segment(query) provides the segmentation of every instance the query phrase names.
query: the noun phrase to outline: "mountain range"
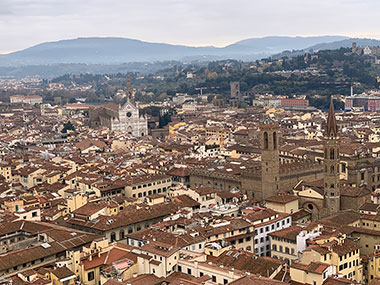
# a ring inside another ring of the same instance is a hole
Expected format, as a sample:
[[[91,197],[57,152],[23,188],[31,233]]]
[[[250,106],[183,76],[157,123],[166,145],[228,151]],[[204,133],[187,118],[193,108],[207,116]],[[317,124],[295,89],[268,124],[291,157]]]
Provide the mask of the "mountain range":
[[[130,66],[134,63],[139,63],[141,68],[142,63],[154,63],[166,61],[207,61],[227,59],[236,59],[246,61],[251,61],[271,56],[275,58],[298,55],[308,51],[328,49],[337,49],[343,47],[350,47],[354,41],[359,46],[380,46],[380,41],[371,39],[351,38],[343,36],[288,37],[284,36],[271,36],[269,37],[245,39],[223,47],[206,46],[202,47],[196,47],[163,43],[154,43],[125,38],[101,38],[97,37],[87,38],[81,38],[42,43],[25,49],[7,54],[0,54],[0,76],[44,75],[48,74],[55,75],[67,72],[73,73],[90,72],[95,69],[99,73],[108,72],[115,70],[125,71],[126,65]],[[54,70],[59,65],[59,70]]]
[[[294,37],[278,36],[273,37],[255,38],[246,39],[221,48],[212,46],[200,47],[195,47],[162,43],[151,43],[133,39],[123,38],[81,38],[42,43],[23,50],[18,51],[7,54],[0,55],[0,66],[44,65],[48,64],[67,63],[106,64],[116,64],[128,62],[143,62],[173,60],[213,60],[230,58],[231,59],[253,60],[258,59],[287,50],[298,50],[313,47],[320,49],[327,47],[333,47],[352,42],[349,38],[341,36]],[[380,42],[375,41],[371,44],[379,44]]]

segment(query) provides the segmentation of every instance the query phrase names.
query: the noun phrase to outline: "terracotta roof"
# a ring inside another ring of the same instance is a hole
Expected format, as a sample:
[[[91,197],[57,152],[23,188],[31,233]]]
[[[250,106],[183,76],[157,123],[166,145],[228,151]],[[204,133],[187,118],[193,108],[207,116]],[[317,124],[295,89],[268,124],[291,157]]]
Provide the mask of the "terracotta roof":
[[[107,147],[107,146],[103,141],[91,139],[86,139],[82,141],[75,144],[75,147],[80,149],[82,151],[87,149],[92,146],[95,146],[101,149],[103,149]]]
[[[325,263],[315,262],[310,262],[309,264],[297,263],[293,263],[290,267],[305,271],[305,272],[309,272],[322,275],[321,274],[331,265]]]
[[[285,204],[299,199],[298,196],[294,195],[287,194],[283,192],[281,192],[276,195],[269,197],[265,200],[268,202],[271,202]]]
[[[368,203],[365,203],[358,209],[362,211],[377,212],[379,207],[379,204],[370,203],[366,202]]]
[[[296,241],[297,235],[303,230],[305,230],[301,227],[297,226],[292,226],[281,230],[269,233],[269,235],[284,238],[290,240]]]
[[[85,260],[80,261],[84,264],[84,269],[87,270],[104,265],[110,265],[115,261],[119,260],[120,259],[126,258],[130,255],[135,255],[135,254],[122,249],[116,248],[112,248],[112,249],[99,255],[94,256],[90,259],[88,256]]]
[[[216,264],[234,268],[235,270],[239,270],[256,274],[267,277],[271,276],[278,268],[283,266],[285,262],[275,258],[257,256],[254,254],[246,251],[231,249],[230,251],[226,251],[218,257],[211,256],[207,256],[207,261],[211,261],[211,262]]]
[[[368,283],[370,284],[368,285],[380,285],[380,278],[376,278],[374,279]]]
[[[325,218],[319,220],[318,222],[325,225],[340,227],[349,225],[359,220],[360,220],[360,214],[357,212],[353,210],[348,210],[346,211],[341,211],[335,214],[329,216]]]
[[[182,167],[180,168],[173,168],[166,173],[168,175],[181,177],[185,177],[190,175],[190,169],[186,167],[187,168]]]
[[[153,285],[158,284],[163,281],[164,281],[164,278],[162,277],[158,277],[153,274],[143,274],[133,278],[131,278],[124,281],[124,283],[134,285]]]
[[[249,275],[238,279],[227,284],[234,285],[275,285],[290,284],[285,282],[284,282],[259,276],[255,275]]]
[[[52,274],[53,274],[60,279],[65,279],[63,278],[71,277],[75,278],[76,276],[72,271],[65,266],[64,267],[60,267],[53,271],[52,270]]]

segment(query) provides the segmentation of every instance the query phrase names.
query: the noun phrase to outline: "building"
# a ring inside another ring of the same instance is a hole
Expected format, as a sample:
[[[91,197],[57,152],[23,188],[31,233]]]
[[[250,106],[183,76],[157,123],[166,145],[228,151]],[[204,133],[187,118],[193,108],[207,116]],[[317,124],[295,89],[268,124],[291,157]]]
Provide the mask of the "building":
[[[324,172],[325,170],[324,179],[324,204],[325,216],[331,215],[340,211],[340,180],[339,167],[340,163],[339,144],[338,128],[336,123],[333,104],[331,96],[331,101],[329,113],[326,126],[324,141]]]
[[[376,112],[380,111],[380,97],[377,93],[377,95],[378,96],[374,95],[358,94],[360,95],[355,95],[346,97],[345,100],[345,110],[347,111],[351,111],[356,108],[356,109],[360,109],[366,111],[372,112]]]
[[[253,224],[255,229],[254,244],[254,254],[262,256],[271,256],[270,236],[268,235],[271,233],[291,226],[291,215],[284,213],[279,213],[269,209],[262,209],[260,208],[255,210],[251,214],[246,215],[246,219]]]
[[[42,104],[42,97],[38,95],[12,95],[14,96],[10,96],[10,103],[20,103],[33,105],[36,104]]]
[[[324,159],[323,157],[324,170],[323,179],[304,181],[300,182],[294,189],[295,193],[299,196],[301,207],[306,209],[312,213],[313,219],[324,217],[337,213],[342,210],[354,209],[358,211],[363,204],[370,201],[371,193],[367,186],[363,187],[361,182],[357,183],[351,183],[350,180],[340,181],[340,174],[341,159],[340,148],[340,140],[337,123],[335,118],[335,114],[332,101],[331,103],[326,124],[323,142],[324,150]],[[355,178],[359,177],[364,180],[364,172],[361,176],[356,173],[349,176]],[[359,167],[364,168],[364,164],[359,164],[355,166],[355,173]],[[354,171],[350,166],[349,172],[353,173]],[[372,181],[376,181],[373,177]]]
[[[308,264],[300,263],[295,263],[290,266],[290,275],[293,282],[299,284],[306,284],[321,285],[325,282],[327,278],[335,274],[336,274],[336,270],[335,266],[320,262],[312,262]]]
[[[291,264],[298,260],[303,251],[307,248],[307,241],[314,238],[319,236],[321,233],[322,227],[315,224],[311,224],[307,226],[292,226],[281,230],[275,231],[269,234],[271,239],[271,256],[278,259],[283,260],[288,264]]]
[[[128,81],[126,101],[124,104],[118,104],[114,102],[111,102],[105,105],[93,107],[89,108],[90,126],[93,127],[97,127],[99,126],[129,134],[136,137],[144,136],[148,134],[148,121],[146,116],[140,112],[133,99],[132,92]]]
[[[260,140],[261,162],[253,162],[246,165],[240,165],[240,168],[233,169],[230,164],[228,168],[217,165],[214,167],[205,166],[201,165],[192,169],[190,176],[190,186],[193,187],[211,186],[222,190],[229,190],[235,188],[242,190],[242,193],[259,200],[262,200],[275,195],[280,191],[289,191],[302,180],[307,181],[311,181],[323,178],[323,167],[320,163],[305,159],[301,159],[293,160],[287,163],[280,163],[279,146],[279,122],[267,118],[260,123]]]

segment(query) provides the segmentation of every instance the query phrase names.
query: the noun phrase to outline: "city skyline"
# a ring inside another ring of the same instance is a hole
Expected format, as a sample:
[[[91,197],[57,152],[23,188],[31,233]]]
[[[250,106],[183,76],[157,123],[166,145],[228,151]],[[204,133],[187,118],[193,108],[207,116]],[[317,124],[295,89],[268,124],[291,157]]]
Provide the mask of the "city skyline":
[[[40,0],[27,1],[23,0],[0,0],[0,50],[2,54],[24,49],[43,42],[84,37],[121,37],[137,39],[150,42],[160,42],[193,46],[224,46],[247,38],[282,35],[293,36],[340,35],[352,37],[372,38],[379,39],[380,35],[376,30],[376,12],[380,7],[380,3],[374,0],[358,1],[353,0],[325,1],[312,1],[306,5],[300,0],[277,1],[271,0],[264,2],[242,0],[236,1],[175,1],[171,0],[151,1],[121,1],[117,0],[107,1],[83,1],[79,2],[70,0],[65,2]]]

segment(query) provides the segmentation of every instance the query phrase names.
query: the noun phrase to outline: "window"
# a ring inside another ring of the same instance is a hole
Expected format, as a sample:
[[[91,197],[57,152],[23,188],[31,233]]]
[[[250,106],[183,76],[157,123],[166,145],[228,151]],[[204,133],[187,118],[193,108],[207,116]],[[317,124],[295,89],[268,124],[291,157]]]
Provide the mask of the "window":
[[[88,272],[88,276],[87,277],[88,281],[90,281],[94,280],[94,271],[90,271],[92,272]]]
[[[330,152],[330,159],[335,159],[335,153],[334,149],[331,149]]]
[[[216,283],[216,276],[212,275],[212,282]]]
[[[264,149],[268,149],[268,143],[269,145],[268,140],[268,133],[266,132],[265,131],[263,135],[264,137]]]
[[[276,149],[277,147],[277,134],[275,131],[273,134],[273,149]]]

